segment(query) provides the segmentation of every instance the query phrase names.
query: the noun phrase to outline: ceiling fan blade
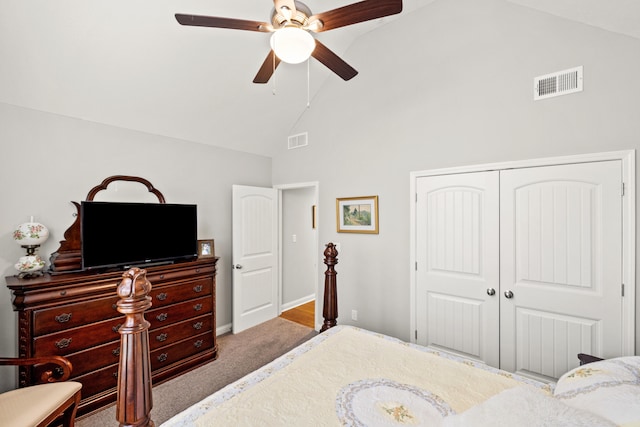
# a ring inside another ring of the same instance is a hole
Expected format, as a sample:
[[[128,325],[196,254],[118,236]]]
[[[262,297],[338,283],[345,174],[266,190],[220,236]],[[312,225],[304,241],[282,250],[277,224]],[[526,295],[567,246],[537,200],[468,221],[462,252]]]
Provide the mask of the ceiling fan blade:
[[[175,14],[175,18],[181,25],[222,28],[263,32],[271,32],[272,30],[271,25],[264,22],[243,20],[229,18],[195,15],[181,14]]]
[[[366,0],[314,15],[308,19],[311,21],[318,19],[322,21],[323,25],[315,31],[320,32],[342,27],[391,15],[400,13],[402,10],[402,0]]]
[[[358,71],[354,69],[332,51],[316,39],[316,46],[312,54],[312,56],[322,63],[345,81],[349,80],[357,75]]]
[[[271,50],[264,61],[254,79],[252,83],[258,83],[262,84],[267,83],[277,67],[281,61],[275,54],[273,50]]]

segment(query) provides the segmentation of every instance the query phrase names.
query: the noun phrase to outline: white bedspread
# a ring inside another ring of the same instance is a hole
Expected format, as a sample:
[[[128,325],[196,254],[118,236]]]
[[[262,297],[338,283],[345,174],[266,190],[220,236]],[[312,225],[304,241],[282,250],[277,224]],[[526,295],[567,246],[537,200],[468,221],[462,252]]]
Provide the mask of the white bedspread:
[[[440,425],[443,417],[466,411],[505,390],[520,386],[530,388],[537,393],[549,394],[550,389],[548,385],[520,377],[477,363],[439,353],[433,350],[353,327],[339,326],[321,334],[271,363],[203,400],[165,423],[163,427],[192,426],[329,426]]]

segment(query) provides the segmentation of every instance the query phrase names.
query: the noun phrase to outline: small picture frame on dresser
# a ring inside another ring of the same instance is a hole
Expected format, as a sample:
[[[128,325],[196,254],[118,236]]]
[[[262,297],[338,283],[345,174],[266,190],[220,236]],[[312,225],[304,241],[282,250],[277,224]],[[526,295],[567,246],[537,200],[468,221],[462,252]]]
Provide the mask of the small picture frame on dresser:
[[[198,240],[198,259],[211,258],[215,257],[214,240],[212,239],[207,239],[205,240]]]
[[[215,258],[216,254],[215,248],[213,244],[213,239],[207,239],[205,240],[198,240],[198,259],[207,258]]]

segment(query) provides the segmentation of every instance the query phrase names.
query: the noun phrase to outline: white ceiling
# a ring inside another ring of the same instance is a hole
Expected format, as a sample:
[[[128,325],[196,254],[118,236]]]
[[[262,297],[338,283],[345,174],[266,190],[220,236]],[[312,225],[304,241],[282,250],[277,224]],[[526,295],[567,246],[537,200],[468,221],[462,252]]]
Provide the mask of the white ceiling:
[[[68,0],[61,2],[46,0],[0,0],[0,102],[140,131],[267,155],[272,152],[272,143],[286,144],[286,137],[307,105],[307,75],[305,63],[297,66],[282,63],[267,85],[253,85],[252,80],[268,52],[269,35],[255,32],[179,26],[174,18],[174,13],[187,13],[263,21],[269,20],[272,4],[270,0],[156,0],[149,2],[138,0]],[[635,37],[640,38],[640,0],[506,0],[512,3]],[[394,19],[399,19],[417,9],[428,6],[435,0],[404,0],[404,11],[399,15],[321,33],[316,37],[361,73],[368,72],[363,64],[351,62],[348,50],[354,39]],[[326,80],[348,85],[313,59],[309,71],[309,91],[312,98]],[[355,2],[355,0],[306,0],[306,4],[317,13]]]
[[[636,0],[506,0],[513,3],[572,20],[640,39],[640,1]]]

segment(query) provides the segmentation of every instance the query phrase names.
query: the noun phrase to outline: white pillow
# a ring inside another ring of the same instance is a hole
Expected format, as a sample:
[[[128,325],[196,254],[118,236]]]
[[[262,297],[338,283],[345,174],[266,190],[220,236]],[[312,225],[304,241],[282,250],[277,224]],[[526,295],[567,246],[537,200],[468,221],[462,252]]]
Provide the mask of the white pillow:
[[[563,375],[558,381],[554,390],[554,396],[558,399],[573,407],[593,412],[617,424],[640,422],[640,356],[630,356],[605,360],[587,364],[576,368]]]
[[[462,413],[444,418],[441,427],[514,427],[519,426],[538,427],[611,427],[616,425],[592,413],[571,407],[556,399],[528,386],[521,386],[506,390],[475,406]]]

